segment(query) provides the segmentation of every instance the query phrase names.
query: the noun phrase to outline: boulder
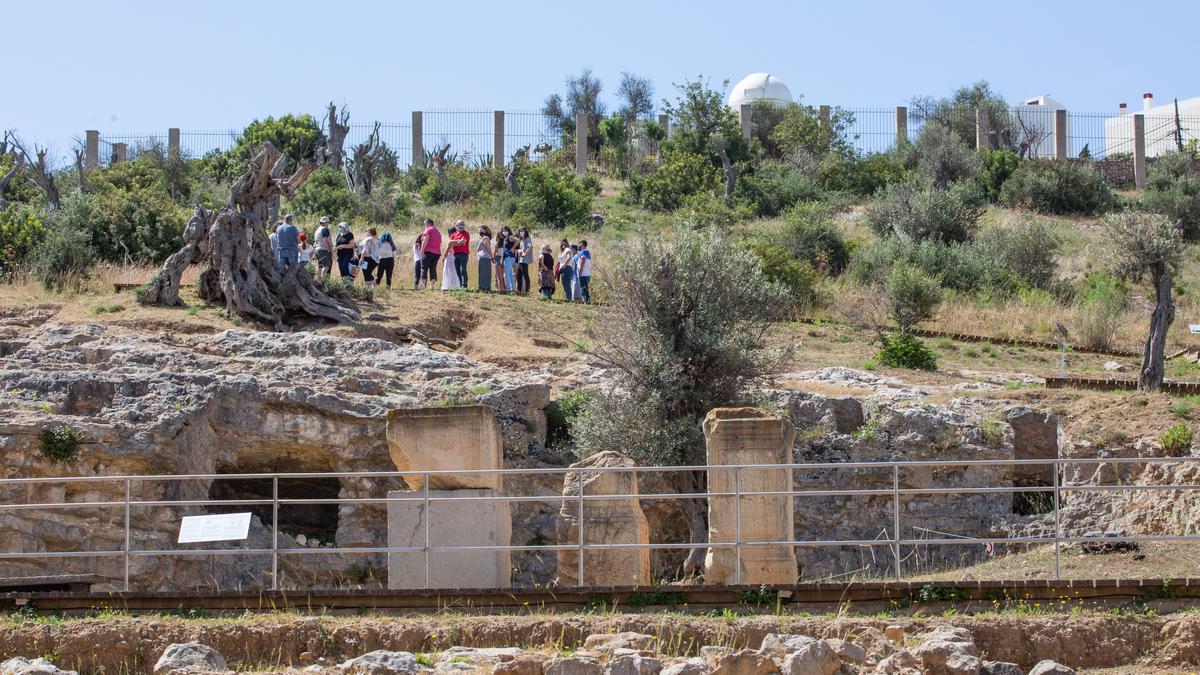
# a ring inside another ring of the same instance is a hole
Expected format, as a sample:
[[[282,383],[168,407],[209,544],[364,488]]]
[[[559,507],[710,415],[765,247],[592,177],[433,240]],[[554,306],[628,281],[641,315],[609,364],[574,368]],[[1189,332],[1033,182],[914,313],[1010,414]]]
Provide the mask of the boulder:
[[[524,653],[512,657],[508,660],[502,660],[493,666],[492,673],[507,675],[542,675],[546,664],[550,659],[547,655],[532,653]]]
[[[1029,671],[1028,675],[1075,675],[1076,671],[1069,667],[1060,664],[1052,660],[1043,660],[1038,663]]]
[[[768,655],[755,650],[746,649],[733,653],[727,652],[716,657],[712,670],[712,675],[769,675],[781,672],[777,663]]]
[[[875,675],[928,675],[922,668],[919,660],[911,653],[905,650],[898,650],[878,663],[874,671]]]
[[[598,660],[592,657],[580,655],[570,657],[558,658],[547,665],[544,671],[545,675],[602,675],[603,669]]]
[[[642,650],[649,650],[654,648],[657,642],[657,638],[650,635],[633,632],[623,632],[612,634],[591,634],[585,640],[583,648],[590,651],[605,652],[613,652],[619,649]]]
[[[703,423],[707,453],[707,464],[714,466],[748,464],[791,464],[795,434],[793,425],[789,420],[755,408],[717,408],[709,412]],[[709,539],[711,543],[733,542],[737,533],[742,541],[791,541],[795,535],[792,496],[764,496],[742,496],[739,504],[735,497],[714,497],[708,499]],[[793,546],[747,546],[739,551],[733,547],[713,547],[708,549],[705,564],[705,582],[712,584],[793,584],[799,572]],[[788,467],[734,470],[708,469],[708,488],[709,492],[732,493],[740,486],[741,492],[788,491],[792,489],[792,470]]]
[[[657,675],[662,668],[661,660],[650,656],[645,656],[638,654],[626,654],[610,659],[603,670],[605,675]]]
[[[783,661],[782,671],[783,675],[832,675],[839,670],[841,663],[837,655],[829,645],[821,640],[812,640],[789,653]]]
[[[864,663],[866,659],[866,652],[864,648],[852,642],[835,638],[824,640],[833,650],[837,657],[844,662],[856,664]]]
[[[30,660],[23,657],[15,657],[0,663],[0,675],[78,675],[77,671],[68,671],[60,669],[46,659],[41,657]]]
[[[923,637],[921,644],[916,647],[912,653],[922,664],[923,671],[929,675],[978,675],[983,663],[979,658],[979,652],[969,631],[965,629],[947,626],[939,628]]]
[[[1058,417],[1052,412],[1033,409],[1025,406],[1010,406],[1004,410],[1004,419],[1012,429],[1012,440],[1015,459],[1055,459],[1058,455]],[[1034,486],[1051,485],[1053,481],[1053,466],[1048,464],[1013,466],[1013,476],[1014,484],[1024,486]]]
[[[223,656],[213,648],[197,643],[176,643],[168,646],[163,652],[153,668],[154,675],[164,675],[168,673],[188,672],[222,671],[227,669],[226,662]]]
[[[984,660],[980,671],[980,675],[1025,675],[1023,670],[1017,663],[990,661]]]
[[[416,673],[420,668],[414,655],[409,652],[381,650],[376,650],[344,662],[338,667],[340,671],[352,675],[386,675]]]
[[[575,498],[562,501],[556,524],[556,540],[561,545],[577,544],[579,537],[580,503],[578,499],[581,487],[585,496],[604,495],[638,495],[637,473],[633,471],[586,472],[581,470],[589,468],[636,467],[632,459],[613,451],[603,451],[570,466],[577,470],[566,473],[563,480],[562,496]],[[559,584],[563,586],[644,586],[650,584],[650,550],[646,548],[596,549],[584,551],[584,579],[580,582],[578,571],[579,552],[575,550],[559,550],[557,557]],[[585,544],[649,544],[649,529],[646,517],[637,499],[586,500],[582,503]]]
[[[711,668],[705,659],[697,657],[669,665],[661,670],[661,675],[709,675],[711,672]]]
[[[477,469],[493,470],[502,468],[502,443],[494,409],[481,405],[408,408],[390,410],[387,415],[386,435],[390,455],[398,471],[431,471]],[[490,489],[503,492],[502,475],[493,473],[429,475],[429,489],[453,490],[458,489]],[[417,473],[402,476],[412,490],[424,490],[424,477]]]

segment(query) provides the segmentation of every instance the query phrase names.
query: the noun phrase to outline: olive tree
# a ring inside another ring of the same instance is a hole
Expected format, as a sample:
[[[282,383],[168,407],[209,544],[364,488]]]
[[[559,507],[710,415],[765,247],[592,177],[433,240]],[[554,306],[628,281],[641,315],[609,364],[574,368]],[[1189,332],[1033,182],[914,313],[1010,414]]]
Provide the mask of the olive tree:
[[[651,237],[639,242],[622,257],[608,276],[612,301],[591,330],[593,355],[617,371],[616,390],[595,397],[572,422],[571,431],[579,457],[613,449],[631,457],[640,465],[691,465],[705,463],[702,418],[713,408],[747,403],[752,386],[777,371],[787,351],[767,349],[765,338],[772,322],[787,315],[790,298],[786,288],[767,279],[756,256],[715,231],[687,232],[673,242]],[[679,500],[686,515],[691,543],[703,543],[708,538],[704,500]],[[681,494],[705,492],[704,472],[672,472],[667,477]],[[704,550],[692,549],[684,565],[684,574],[691,575],[702,565]]]
[[[1155,306],[1151,316],[1149,331],[1144,348],[1138,379],[1138,389],[1143,390],[1156,390],[1161,387],[1164,377],[1164,355],[1168,331],[1174,319],[1175,308],[1171,298],[1172,279],[1182,257],[1183,240],[1179,226],[1161,215],[1132,212],[1109,215],[1105,220],[1112,245],[1112,255],[1115,272],[1121,277],[1134,281],[1149,280],[1155,292]]]

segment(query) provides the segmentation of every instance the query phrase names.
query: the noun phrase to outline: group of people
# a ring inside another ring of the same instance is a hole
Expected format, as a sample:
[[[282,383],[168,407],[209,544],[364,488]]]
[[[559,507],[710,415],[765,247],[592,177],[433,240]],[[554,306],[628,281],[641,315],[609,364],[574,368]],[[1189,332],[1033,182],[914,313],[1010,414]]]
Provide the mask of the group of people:
[[[505,225],[495,235],[487,225],[479,225],[474,249],[479,291],[531,293],[531,273],[536,265],[538,291],[549,300],[561,284],[565,300],[591,304],[590,281],[592,273],[592,255],[586,239],[574,244],[562,238],[557,257],[547,243],[535,254],[535,244],[527,228],[512,229]],[[332,234],[330,217],[321,217],[312,241],[295,226],[293,216],[289,214],[275,224],[269,238],[278,267],[316,263],[317,275],[331,276],[335,261],[340,277],[353,280],[361,274],[366,285],[391,287],[396,255],[398,249],[390,231],[379,235],[375,227],[368,228],[366,237],[359,241],[345,221],[337,223],[337,235]],[[413,289],[437,288],[439,260],[442,270],[441,290],[468,288],[471,238],[464,220],[459,220],[442,235],[432,219],[426,218],[423,229],[412,244]]]
[[[477,275],[477,286],[480,291],[514,292],[528,295],[531,291],[531,269],[536,265],[539,292],[547,299],[553,298],[557,285],[561,284],[566,300],[591,304],[590,281],[592,273],[592,257],[585,239],[574,245],[564,238],[559,244],[559,255],[555,257],[549,245],[543,245],[538,253],[534,252],[535,244],[527,228],[521,227],[514,231],[506,225],[495,233],[486,225],[480,225],[477,230],[478,239],[474,247]],[[441,289],[468,288],[469,274],[468,269],[472,251],[471,238],[464,220],[458,220],[443,236],[432,219],[426,218],[422,232],[415,239],[412,245],[414,289],[436,288],[440,259],[442,270]]]

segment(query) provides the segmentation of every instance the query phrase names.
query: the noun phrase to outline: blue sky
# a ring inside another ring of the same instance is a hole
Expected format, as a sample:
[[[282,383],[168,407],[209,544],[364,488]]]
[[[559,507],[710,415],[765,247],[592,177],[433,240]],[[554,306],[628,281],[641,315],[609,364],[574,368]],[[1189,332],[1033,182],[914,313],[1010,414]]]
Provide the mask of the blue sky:
[[[849,106],[895,106],[918,94],[940,94],[983,77],[1010,100],[1049,93],[1075,111],[1108,112],[1124,100],[1139,108],[1142,92],[1154,92],[1158,101],[1200,95],[1194,45],[1200,21],[1200,2],[1025,1],[991,2],[806,2],[708,1],[491,2],[432,0],[405,2],[218,0],[195,2],[9,0],[6,9],[3,126],[62,152],[89,127],[112,133],[241,127],[255,117],[288,112],[319,113],[327,100],[349,104],[353,121],[405,121],[413,108],[533,109],[570,74],[590,66],[612,94],[623,70],[652,79],[658,100],[673,93],[672,84],[703,73],[716,85],[754,71],[774,72],[807,102]]]

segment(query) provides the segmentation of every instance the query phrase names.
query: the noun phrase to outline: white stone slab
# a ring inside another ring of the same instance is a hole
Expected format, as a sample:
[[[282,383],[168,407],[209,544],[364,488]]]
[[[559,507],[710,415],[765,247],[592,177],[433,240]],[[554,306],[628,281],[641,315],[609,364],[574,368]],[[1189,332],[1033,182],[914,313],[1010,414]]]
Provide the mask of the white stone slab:
[[[488,489],[468,489],[464,490],[430,490],[429,547],[508,546],[511,541],[511,515],[508,502],[471,499],[465,498],[497,496],[498,492]],[[428,556],[428,588],[505,588],[511,586],[511,556],[508,550],[460,550],[456,551],[429,551]],[[425,502],[421,499],[388,502],[388,547],[425,547]],[[425,587],[425,551],[420,551],[388,553],[388,586],[392,589],[417,589]],[[389,498],[422,497],[422,492],[394,491],[388,493]],[[435,499],[451,497],[445,502]]]

